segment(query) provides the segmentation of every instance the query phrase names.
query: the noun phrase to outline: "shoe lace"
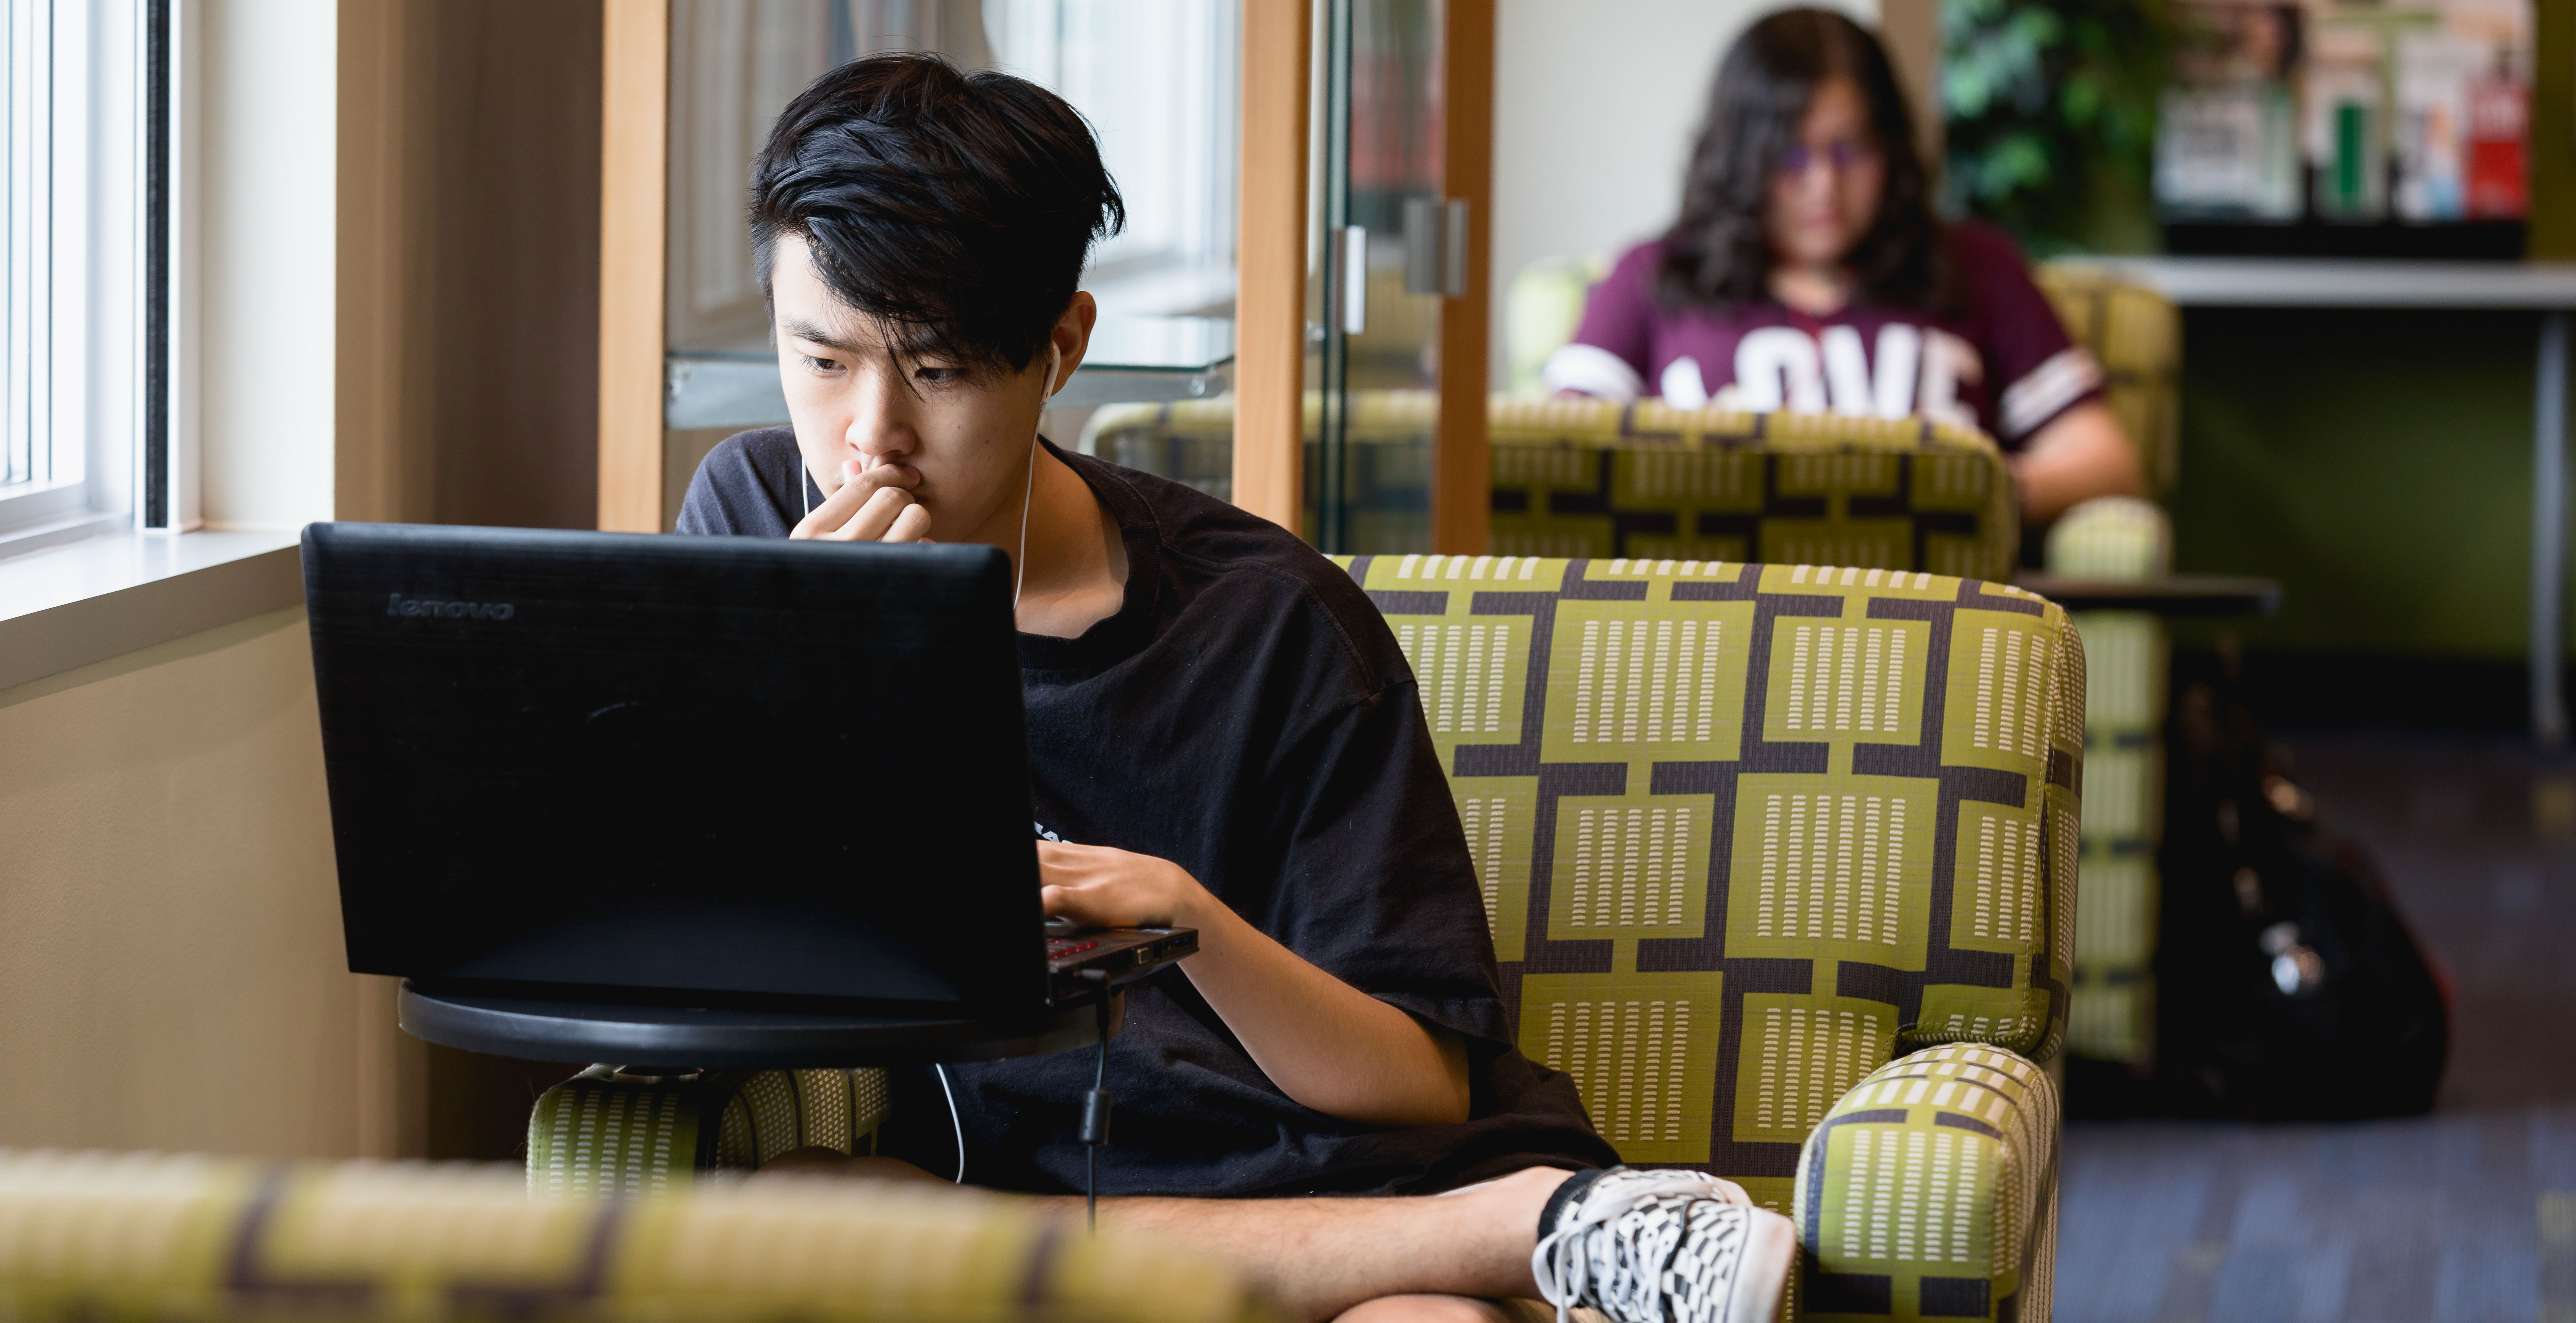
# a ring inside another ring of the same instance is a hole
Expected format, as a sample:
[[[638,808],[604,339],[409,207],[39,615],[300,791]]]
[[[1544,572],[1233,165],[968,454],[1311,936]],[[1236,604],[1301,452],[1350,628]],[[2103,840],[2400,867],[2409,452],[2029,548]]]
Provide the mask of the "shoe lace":
[[[1597,1306],[1619,1319],[1669,1318],[1660,1282],[1661,1270],[1687,1236],[1687,1219],[1679,1211],[1662,1226],[1633,1238],[1590,1234],[1661,1199],[1679,1199],[1684,1210],[1691,1201],[1720,1198],[1707,1175],[1686,1171],[1624,1171],[1600,1181],[1539,1240],[1532,1257],[1532,1273],[1543,1298],[1556,1308],[1557,1323],[1572,1323],[1571,1309],[1582,1303],[1588,1291]],[[1618,1253],[1622,1243],[1631,1240],[1630,1253]]]

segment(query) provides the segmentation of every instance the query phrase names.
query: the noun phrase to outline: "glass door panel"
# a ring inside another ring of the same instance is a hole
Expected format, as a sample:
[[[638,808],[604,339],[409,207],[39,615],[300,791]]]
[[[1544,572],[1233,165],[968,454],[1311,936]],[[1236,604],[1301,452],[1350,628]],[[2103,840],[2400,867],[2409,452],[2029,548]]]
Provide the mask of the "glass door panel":
[[[1442,251],[1451,226],[1442,196],[1442,0],[1322,0],[1324,32],[1317,48],[1323,71],[1314,247],[1321,258],[1310,292],[1317,352],[1310,358],[1306,536],[1333,554],[1429,551],[1432,448],[1438,417],[1440,299],[1448,281]]]
[[[1097,246],[1083,282],[1102,312],[1087,365],[1041,422],[1045,434],[1059,444],[1232,499],[1233,415],[1224,372],[1232,354],[1235,281],[1240,0],[982,0],[995,67],[1047,86],[1081,111],[1098,134],[1104,161],[1128,208],[1125,230]]]

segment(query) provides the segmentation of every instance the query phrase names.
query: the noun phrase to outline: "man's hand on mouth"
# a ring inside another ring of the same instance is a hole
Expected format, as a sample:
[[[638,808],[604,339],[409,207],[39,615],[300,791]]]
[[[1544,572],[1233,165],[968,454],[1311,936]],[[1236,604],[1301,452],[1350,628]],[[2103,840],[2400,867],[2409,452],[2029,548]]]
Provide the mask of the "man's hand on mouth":
[[[918,470],[890,462],[864,466],[858,459],[843,461],[840,486],[793,528],[789,536],[794,539],[890,542],[928,542],[929,514],[911,494],[921,481]]]

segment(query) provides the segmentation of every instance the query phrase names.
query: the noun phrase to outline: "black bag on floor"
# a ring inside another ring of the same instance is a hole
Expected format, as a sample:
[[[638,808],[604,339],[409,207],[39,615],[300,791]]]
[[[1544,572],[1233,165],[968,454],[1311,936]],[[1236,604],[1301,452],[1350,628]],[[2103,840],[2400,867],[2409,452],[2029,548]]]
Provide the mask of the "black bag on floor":
[[[2447,997],[2441,979],[2402,919],[2376,866],[2359,845],[2322,827],[2313,798],[2292,780],[2286,755],[2267,747],[2223,658],[2176,656],[2175,697],[2168,734],[2168,788],[2159,946],[2157,1092],[2175,1110],[2269,1119],[2337,1119],[2419,1113],[2431,1108],[2449,1047]]]

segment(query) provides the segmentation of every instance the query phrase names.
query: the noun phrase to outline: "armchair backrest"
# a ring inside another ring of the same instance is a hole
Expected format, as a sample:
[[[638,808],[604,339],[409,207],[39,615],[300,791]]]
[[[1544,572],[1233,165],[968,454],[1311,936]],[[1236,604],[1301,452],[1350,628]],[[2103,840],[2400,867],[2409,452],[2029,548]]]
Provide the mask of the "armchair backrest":
[[[1674,560],[1371,556],[1344,559],[1404,645],[1467,835],[1486,905],[1507,1007],[1525,1053],[1575,1076],[1595,1123],[1629,1163],[1699,1167],[1742,1182],[1760,1201],[1786,1211],[1801,1143],[1842,1093],[1901,1049],[1977,1041],[2041,1059],[2055,1051],[2067,1017],[2084,713],[2083,650],[2063,610],[2018,588],[1926,573]]]
[[[1490,549],[1500,554],[1825,563],[2000,580],[2009,577],[2018,549],[2019,523],[2002,454],[1976,430],[1920,420],[1673,409],[1652,401],[1627,404],[1495,397],[1488,405],[1493,493]],[[1358,545],[1401,545],[1427,537],[1427,492],[1437,400],[1424,391],[1359,391],[1352,394],[1348,491]],[[1089,452],[1230,497],[1232,400],[1112,406],[1095,415],[1081,442]],[[1310,452],[1320,420],[1320,400],[1310,394],[1306,413]],[[1309,453],[1309,490],[1319,466]]]
[[[1922,420],[1674,409],[1649,400],[1629,404],[1496,398],[1489,412],[1494,496],[1490,548],[1500,554],[1832,564],[2002,580],[2010,575],[2018,549],[2019,525],[2005,463],[1995,443],[1976,431]]]

